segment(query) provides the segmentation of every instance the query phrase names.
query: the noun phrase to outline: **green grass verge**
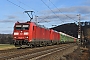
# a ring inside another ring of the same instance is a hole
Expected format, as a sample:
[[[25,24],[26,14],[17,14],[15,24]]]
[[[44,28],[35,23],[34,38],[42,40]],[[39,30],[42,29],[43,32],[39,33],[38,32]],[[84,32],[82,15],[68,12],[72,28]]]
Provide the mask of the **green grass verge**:
[[[14,45],[6,44],[0,44],[0,50],[9,49],[15,48],[15,46]]]

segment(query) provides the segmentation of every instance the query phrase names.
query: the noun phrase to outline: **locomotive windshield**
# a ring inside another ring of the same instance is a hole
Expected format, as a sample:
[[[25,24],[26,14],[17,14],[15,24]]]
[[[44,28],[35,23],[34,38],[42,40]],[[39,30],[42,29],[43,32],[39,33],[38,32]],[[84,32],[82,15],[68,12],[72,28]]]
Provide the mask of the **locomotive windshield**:
[[[22,25],[17,25],[15,26],[15,30],[29,30],[29,25],[25,25],[21,24]]]

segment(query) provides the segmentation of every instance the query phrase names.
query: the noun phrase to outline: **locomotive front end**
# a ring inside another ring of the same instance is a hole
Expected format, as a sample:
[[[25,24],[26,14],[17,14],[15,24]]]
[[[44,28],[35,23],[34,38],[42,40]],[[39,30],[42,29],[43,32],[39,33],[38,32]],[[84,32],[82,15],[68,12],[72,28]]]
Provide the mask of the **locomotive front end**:
[[[26,45],[28,44],[29,36],[29,27],[30,25],[26,23],[16,23],[14,27],[13,36],[15,46],[19,46]]]

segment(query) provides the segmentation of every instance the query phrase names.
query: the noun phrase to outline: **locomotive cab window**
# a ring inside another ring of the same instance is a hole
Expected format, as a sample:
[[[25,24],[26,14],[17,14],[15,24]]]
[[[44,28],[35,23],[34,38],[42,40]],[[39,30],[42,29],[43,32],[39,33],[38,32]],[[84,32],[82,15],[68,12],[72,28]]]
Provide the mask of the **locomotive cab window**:
[[[23,30],[29,30],[29,25],[24,25],[22,26]]]
[[[16,25],[15,28],[17,30],[29,30],[29,25],[25,25],[21,24],[23,25]]]
[[[15,28],[17,30],[21,30],[22,26],[21,28],[21,25],[16,25]]]

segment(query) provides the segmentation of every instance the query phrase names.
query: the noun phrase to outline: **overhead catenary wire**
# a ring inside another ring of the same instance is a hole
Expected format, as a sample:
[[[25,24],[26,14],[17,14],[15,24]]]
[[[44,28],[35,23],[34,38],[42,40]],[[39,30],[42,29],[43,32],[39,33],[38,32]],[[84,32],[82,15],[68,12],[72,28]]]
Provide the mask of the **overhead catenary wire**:
[[[19,0],[17,0],[18,2],[34,10],[37,12],[39,12],[37,10],[24,3]]]
[[[17,0],[18,2],[34,10],[37,12],[39,12],[37,10],[31,7],[24,3],[19,0]],[[47,19],[45,18],[43,18],[43,19],[38,22],[41,23],[43,22],[41,21]],[[49,16],[47,16],[48,19]],[[46,22],[45,20],[44,22]],[[44,13],[44,15],[45,15],[45,14]],[[35,16],[36,16],[36,15],[35,14]],[[38,15],[38,17],[39,17],[39,16]]]
[[[7,0],[7,1],[20,8],[24,10],[26,10],[26,9],[14,3],[9,0]]]
[[[20,6],[9,0],[7,0],[7,1],[20,8],[24,10],[26,10],[26,9]],[[49,6],[47,7],[58,17],[50,8]],[[22,2],[21,1],[21,3],[22,3]],[[24,5],[25,5],[25,4],[24,3]],[[59,19],[60,19],[60,18],[59,17]]]
[[[59,18],[61,21],[60,17],[57,16],[53,10],[42,0],[41,0],[51,11],[53,13],[58,17],[56,18]],[[65,22],[63,21],[62,21],[63,23]]]
[[[49,0],[59,11],[59,12],[63,13],[61,10],[56,7],[54,3],[50,0]],[[76,23],[77,21],[76,20],[72,18],[67,15],[64,14],[65,16],[75,21]]]
[[[26,9],[20,6],[9,0],[7,0],[8,2],[16,6],[25,11]],[[18,0],[17,0],[18,2],[30,8],[31,8],[31,7],[22,2]],[[33,9],[33,8],[32,7],[32,9]],[[37,10],[37,12],[38,12],[38,11]]]

